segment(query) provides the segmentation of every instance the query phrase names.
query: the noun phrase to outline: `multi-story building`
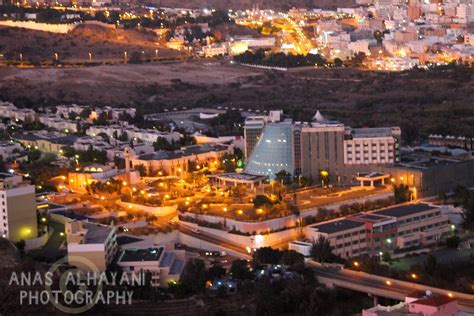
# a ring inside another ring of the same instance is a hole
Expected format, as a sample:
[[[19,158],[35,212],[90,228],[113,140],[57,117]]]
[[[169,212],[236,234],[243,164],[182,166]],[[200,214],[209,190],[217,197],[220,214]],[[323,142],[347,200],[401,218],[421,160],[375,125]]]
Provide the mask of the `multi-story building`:
[[[115,228],[112,226],[108,226],[99,224],[80,221],[72,221],[65,224],[65,228],[67,240],[67,247],[69,263],[77,267],[83,271],[92,271],[97,270],[101,272],[105,271],[113,259],[118,247],[117,247]]]
[[[267,122],[279,122],[281,119],[282,111],[270,111],[268,116],[263,115],[257,116],[248,116],[245,121],[244,126],[244,140],[245,138],[244,151],[245,157],[248,159],[259,139]]]
[[[400,161],[400,140],[401,132],[399,127],[392,127],[390,128],[376,128],[346,129],[344,144],[344,164],[355,165],[385,164],[388,163],[392,164]]]
[[[0,173],[0,233],[1,235],[14,241],[36,238],[38,233],[37,226],[37,219],[35,193],[35,187],[32,185],[23,181],[21,176],[4,173]]]
[[[164,247],[151,247],[153,248],[141,249],[125,249],[120,255],[117,263],[122,269],[126,273],[131,277],[135,274],[147,272],[151,273],[151,286],[156,287],[168,287],[169,282],[178,282],[184,266],[185,260],[185,250],[180,250],[166,251]]]
[[[208,167],[213,170],[219,163],[220,158],[227,153],[233,153],[233,147],[220,144],[203,144],[184,147],[179,150],[171,151],[159,151],[149,154],[138,155],[130,148],[126,148],[124,154],[127,172],[128,171],[142,165],[149,174],[158,173],[160,172],[164,175],[172,175],[180,177],[185,177],[188,173],[191,162],[200,168]]]
[[[442,214],[440,207],[421,203],[391,207],[372,212],[366,212],[309,226],[306,231],[307,237],[316,242],[321,235],[329,241],[333,253],[345,258],[355,257],[366,254],[371,255],[379,255],[385,252],[435,244],[450,234],[451,227],[448,217]]]
[[[277,172],[284,170],[295,176],[301,175],[316,182],[322,172],[327,173],[333,181],[340,183],[349,183],[357,172],[372,171],[371,167],[392,164],[400,160],[399,144],[401,133],[399,127],[381,128],[370,128],[352,129],[339,122],[325,119],[318,111],[311,122],[293,122],[289,119],[282,122],[266,124],[253,150],[249,156],[245,170],[246,173],[274,177]],[[256,132],[249,141],[250,145],[258,137]]]

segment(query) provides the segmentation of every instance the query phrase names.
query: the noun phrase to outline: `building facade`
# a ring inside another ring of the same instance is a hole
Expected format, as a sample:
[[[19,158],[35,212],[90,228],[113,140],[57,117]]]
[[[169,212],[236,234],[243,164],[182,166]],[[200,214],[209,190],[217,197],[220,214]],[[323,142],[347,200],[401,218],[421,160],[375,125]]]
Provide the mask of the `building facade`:
[[[15,242],[32,238],[36,238],[38,233],[35,193],[35,186],[23,181],[21,176],[1,173],[0,178],[0,234],[5,237]]]
[[[67,240],[67,247],[69,263],[84,271],[88,271],[93,272],[97,270],[101,272],[106,271],[107,267],[112,261],[118,248],[116,240],[115,227],[80,221],[73,221],[65,224],[65,228]]]
[[[333,253],[344,258],[356,257],[362,255],[376,256],[388,252],[431,245],[436,243],[450,235],[452,231],[448,216],[442,214],[439,207],[427,204],[421,203],[391,207],[373,212],[361,213],[351,216],[309,226],[306,231],[307,237],[311,240],[317,241],[321,235],[329,241]]]

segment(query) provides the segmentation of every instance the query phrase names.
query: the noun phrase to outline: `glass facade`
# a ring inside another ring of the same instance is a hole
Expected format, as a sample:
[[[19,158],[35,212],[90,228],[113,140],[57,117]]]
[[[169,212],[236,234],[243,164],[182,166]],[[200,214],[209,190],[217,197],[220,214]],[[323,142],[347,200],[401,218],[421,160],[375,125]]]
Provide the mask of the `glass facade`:
[[[259,140],[250,155],[244,172],[251,174],[268,176],[273,179],[277,173],[283,169],[293,175],[294,171],[293,150],[293,125],[289,122],[284,122],[280,123],[271,123],[266,125]]]

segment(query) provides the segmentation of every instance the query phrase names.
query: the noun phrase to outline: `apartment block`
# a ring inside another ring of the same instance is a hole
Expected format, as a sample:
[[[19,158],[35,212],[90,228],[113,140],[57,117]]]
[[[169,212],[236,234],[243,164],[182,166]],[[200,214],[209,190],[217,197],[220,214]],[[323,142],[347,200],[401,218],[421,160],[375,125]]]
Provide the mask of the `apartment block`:
[[[366,212],[347,217],[309,226],[306,231],[309,239],[316,241],[321,235],[329,240],[332,249],[335,254],[345,258],[356,257],[362,255],[379,255],[385,252],[392,252],[396,250],[426,246],[437,243],[451,233],[451,228],[448,216],[442,215],[439,207],[427,204],[421,203],[392,207],[372,212]]]
[[[0,234],[5,237],[10,239],[14,242],[27,239],[36,238],[38,233],[37,226],[37,220],[35,194],[35,186],[23,181],[21,176],[4,173],[0,173]]]

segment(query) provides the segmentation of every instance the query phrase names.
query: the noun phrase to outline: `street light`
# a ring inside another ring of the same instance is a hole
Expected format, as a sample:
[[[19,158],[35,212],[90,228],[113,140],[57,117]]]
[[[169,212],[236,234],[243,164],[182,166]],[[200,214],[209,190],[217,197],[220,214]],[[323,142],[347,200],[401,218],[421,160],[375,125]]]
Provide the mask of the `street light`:
[[[412,273],[411,276],[412,279],[417,279],[417,275],[414,273]]]
[[[386,285],[391,286],[392,284],[393,283],[389,280],[387,280],[385,281]]]
[[[90,51],[88,54],[89,58],[89,62],[92,62],[92,54]]]

